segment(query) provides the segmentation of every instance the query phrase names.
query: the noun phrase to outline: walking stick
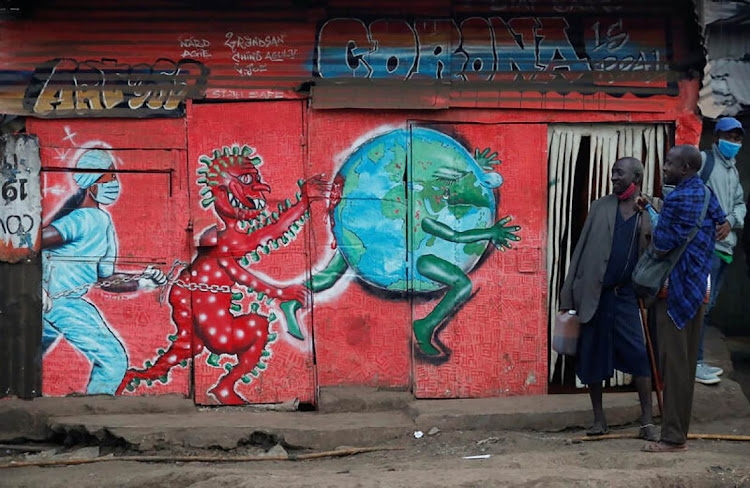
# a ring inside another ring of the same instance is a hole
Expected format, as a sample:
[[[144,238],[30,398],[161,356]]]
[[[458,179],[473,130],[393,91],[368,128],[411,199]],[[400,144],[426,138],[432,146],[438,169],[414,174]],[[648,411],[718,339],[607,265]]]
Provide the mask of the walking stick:
[[[660,375],[657,369],[649,329],[647,323],[646,313],[643,300],[639,298],[638,301],[646,343],[649,355],[654,383],[656,390],[657,402],[660,414],[663,415],[663,410],[662,393],[663,387]]]

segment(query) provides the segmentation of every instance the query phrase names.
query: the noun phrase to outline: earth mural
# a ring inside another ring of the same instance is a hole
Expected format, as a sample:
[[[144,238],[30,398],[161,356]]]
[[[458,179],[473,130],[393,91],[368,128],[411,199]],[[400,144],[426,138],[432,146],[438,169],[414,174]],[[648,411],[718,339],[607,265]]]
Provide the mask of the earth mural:
[[[416,267],[413,271],[407,270],[407,214],[411,230],[408,263],[416,263],[420,256],[432,255],[454,264],[466,273],[472,269],[486,249],[488,241],[457,243],[427,233],[422,227],[422,219],[429,218],[446,225],[459,232],[492,226],[495,214],[495,197],[492,190],[502,184],[502,178],[495,172],[486,173],[465,148],[448,135],[427,128],[416,128],[411,131],[395,130],[370,139],[349,156],[338,173],[343,181],[341,200],[333,212],[333,232],[339,247],[349,265],[361,279],[374,286],[392,291],[406,291],[410,289],[408,275],[414,273],[411,291],[428,292],[440,289],[447,285],[423,276]],[[404,177],[410,134],[412,165],[408,188]]]
[[[332,287],[347,269],[352,269],[362,281],[387,292],[421,293],[441,291],[443,295],[428,316],[412,321],[416,347],[421,356],[437,361],[447,360],[449,352],[437,337],[440,326],[446,323],[457,309],[471,298],[473,285],[467,274],[478,262],[490,243],[503,251],[521,238],[515,234],[521,227],[510,224],[511,216],[495,221],[497,200],[494,191],[504,182],[494,168],[501,163],[489,148],[480,153],[478,147],[472,156],[459,142],[445,134],[428,128],[417,128],[410,130],[395,130],[378,135],[355,148],[334,178],[329,205],[330,218],[337,252],[325,269],[315,275],[308,286],[315,293]],[[300,330],[293,313],[301,304],[293,302],[283,305],[290,334],[300,338]]]

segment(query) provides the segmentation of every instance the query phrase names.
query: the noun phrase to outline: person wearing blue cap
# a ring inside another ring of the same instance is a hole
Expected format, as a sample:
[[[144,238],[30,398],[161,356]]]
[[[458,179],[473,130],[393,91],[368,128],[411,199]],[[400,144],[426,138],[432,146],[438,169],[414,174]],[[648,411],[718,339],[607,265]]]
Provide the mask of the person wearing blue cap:
[[[710,150],[702,152],[702,165],[699,176],[715,193],[723,210],[726,214],[726,222],[718,227],[710,277],[710,294],[701,331],[695,380],[704,384],[715,384],[720,382],[719,376],[723,373],[723,369],[704,363],[704,339],[706,327],[710,326],[710,315],[720,292],[728,265],[732,263],[734,249],[738,241],[738,237],[735,231],[743,228],[746,211],[743,188],[740,183],[735,157],[741,148],[745,131],[741,123],[733,117],[723,117],[718,120],[714,129],[714,144]]]
[[[96,306],[83,297],[96,284],[106,291],[116,293],[155,289],[166,283],[166,277],[160,270],[150,267],[138,275],[114,272],[117,253],[117,239],[111,216],[100,206],[114,204],[120,192],[120,184],[114,169],[114,161],[110,152],[102,149],[92,149],[83,153],[76,165],[76,169],[89,170],[73,174],[78,190],[53,217],[50,224],[44,227],[42,232],[43,262],[43,291],[44,317],[42,344],[43,355],[63,337],[93,364],[86,393],[93,394],[114,394],[127,371],[128,361],[125,349],[113,330],[109,328]]]

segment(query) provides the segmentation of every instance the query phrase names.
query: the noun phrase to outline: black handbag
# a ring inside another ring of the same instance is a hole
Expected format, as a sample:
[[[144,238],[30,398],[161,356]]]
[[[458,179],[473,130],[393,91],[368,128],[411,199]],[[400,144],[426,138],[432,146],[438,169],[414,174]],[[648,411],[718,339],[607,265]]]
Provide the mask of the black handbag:
[[[683,244],[662,255],[658,255],[651,244],[640,258],[635,267],[632,276],[632,281],[636,294],[642,298],[651,298],[657,295],[689,244],[697,234],[706,215],[712,191],[704,185],[705,194],[703,207],[699,219]]]

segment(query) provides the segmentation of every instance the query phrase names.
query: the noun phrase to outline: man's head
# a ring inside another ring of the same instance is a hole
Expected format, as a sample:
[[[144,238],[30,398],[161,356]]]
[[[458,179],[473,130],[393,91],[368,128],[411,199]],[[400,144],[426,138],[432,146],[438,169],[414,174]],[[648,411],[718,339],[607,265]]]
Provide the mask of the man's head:
[[[631,186],[636,187],[640,186],[643,179],[644,167],[640,160],[633,157],[625,157],[617,160],[614,164],[611,171],[611,179],[613,187],[613,191],[618,195],[622,195],[629,191],[632,192]]]
[[[702,163],[701,155],[699,151],[695,146],[689,145],[677,145],[670,149],[667,154],[662,170],[663,174],[663,183],[669,185],[676,185],[694,176],[700,168]]]
[[[742,145],[744,134],[744,129],[742,125],[737,119],[730,117],[719,118],[714,129],[714,141],[717,145],[720,152],[723,156],[729,159],[735,157]]]

